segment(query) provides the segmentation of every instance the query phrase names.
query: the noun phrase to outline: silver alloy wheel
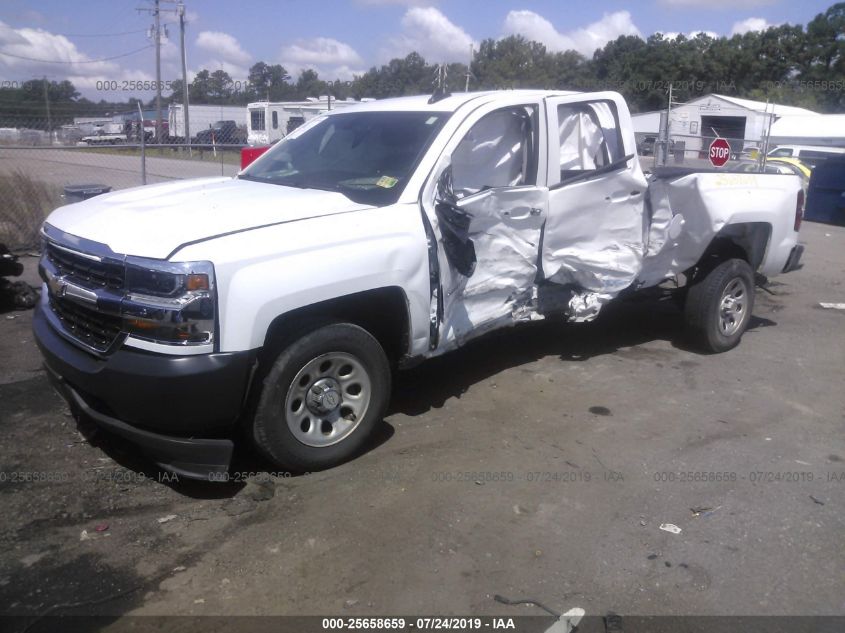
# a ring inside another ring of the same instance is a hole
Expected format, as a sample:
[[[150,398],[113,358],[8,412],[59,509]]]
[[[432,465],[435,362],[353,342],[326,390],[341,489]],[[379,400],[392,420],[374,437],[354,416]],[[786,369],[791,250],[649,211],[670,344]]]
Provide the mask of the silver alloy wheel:
[[[725,336],[732,336],[740,329],[747,317],[748,296],[749,291],[745,282],[742,278],[735,278],[727,284],[722,296],[718,315],[720,332]]]
[[[353,355],[341,352],[331,352],[312,359],[294,377],[285,400],[285,418],[291,432],[298,441],[311,447],[327,447],[342,441],[352,433],[366,414],[371,400],[372,389],[369,374],[361,362]]]

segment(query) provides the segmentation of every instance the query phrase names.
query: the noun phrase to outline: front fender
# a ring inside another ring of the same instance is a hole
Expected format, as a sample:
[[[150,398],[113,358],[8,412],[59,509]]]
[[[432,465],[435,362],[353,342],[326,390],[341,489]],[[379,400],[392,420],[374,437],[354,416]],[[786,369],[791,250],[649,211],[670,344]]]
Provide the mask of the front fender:
[[[347,295],[390,286],[401,287],[407,296],[410,322],[410,352],[419,354],[426,349],[428,340],[429,281],[426,240],[417,204],[402,204],[301,220],[220,237],[181,249],[174,261],[209,260],[214,263],[218,289],[220,351],[240,351],[262,347],[271,323],[278,317],[294,310]]]

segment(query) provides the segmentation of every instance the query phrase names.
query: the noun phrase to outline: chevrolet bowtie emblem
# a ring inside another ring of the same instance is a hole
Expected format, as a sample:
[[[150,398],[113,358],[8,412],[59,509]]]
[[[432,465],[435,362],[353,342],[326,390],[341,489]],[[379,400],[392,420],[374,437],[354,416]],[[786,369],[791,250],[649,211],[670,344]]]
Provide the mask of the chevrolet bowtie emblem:
[[[67,283],[62,276],[55,276],[50,278],[48,282],[48,286],[50,290],[50,293],[56,297],[63,297],[67,289]]]

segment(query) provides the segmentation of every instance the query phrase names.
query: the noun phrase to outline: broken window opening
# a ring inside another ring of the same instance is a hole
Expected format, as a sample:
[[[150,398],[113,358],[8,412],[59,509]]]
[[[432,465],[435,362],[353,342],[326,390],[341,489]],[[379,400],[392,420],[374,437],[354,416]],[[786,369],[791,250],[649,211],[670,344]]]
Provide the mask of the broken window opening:
[[[488,114],[476,122],[452,154],[452,176],[455,196],[460,199],[490,188],[509,187],[536,184],[537,146],[536,138],[537,128],[536,124],[537,108],[533,106],[521,106],[502,109]]]
[[[558,106],[558,121],[560,148],[560,178],[562,183],[576,176],[583,176],[584,172],[595,171],[616,163],[623,159],[623,145],[615,105],[604,100],[590,103],[562,104]]]

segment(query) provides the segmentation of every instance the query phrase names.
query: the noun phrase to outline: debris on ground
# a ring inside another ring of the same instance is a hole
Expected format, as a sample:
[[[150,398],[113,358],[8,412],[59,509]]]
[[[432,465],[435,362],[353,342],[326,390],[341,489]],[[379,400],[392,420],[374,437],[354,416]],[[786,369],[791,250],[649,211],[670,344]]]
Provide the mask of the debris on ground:
[[[682,531],[682,529],[676,525],[672,524],[664,523],[659,526],[659,529],[665,531],[675,534],[680,534]]]
[[[845,303],[835,303],[819,302],[819,306],[824,309],[845,310]]]
[[[171,514],[163,517],[158,518],[157,521],[160,524],[166,523],[173,520],[177,518],[177,515],[173,514]]]
[[[609,612],[604,618],[605,633],[623,633],[624,630],[621,616],[613,612]]]
[[[105,523],[101,523],[103,524],[98,524],[95,528],[96,533],[97,532],[104,532],[108,530],[109,529],[109,525]]]
[[[275,483],[271,477],[267,476],[257,476],[248,480],[242,494],[244,494],[254,501],[259,502],[268,500],[273,498],[275,494]]]
[[[691,507],[690,510],[694,517],[703,517],[705,518],[712,515],[719,510],[722,506],[721,505],[714,508],[708,507]]]
[[[812,495],[809,495],[810,499],[816,504],[822,506],[826,505],[824,504],[826,503],[818,499]]]

